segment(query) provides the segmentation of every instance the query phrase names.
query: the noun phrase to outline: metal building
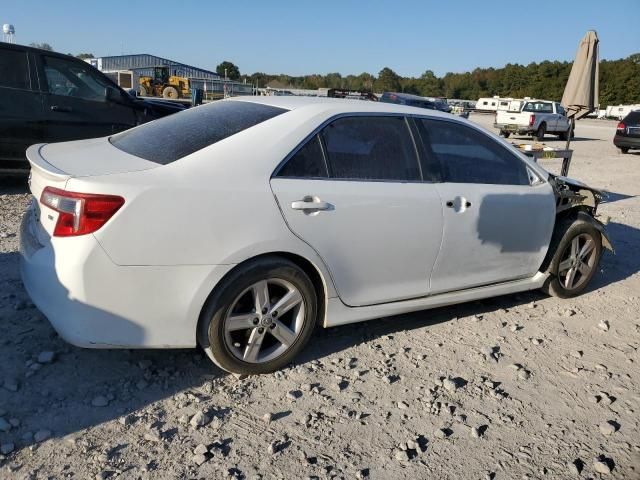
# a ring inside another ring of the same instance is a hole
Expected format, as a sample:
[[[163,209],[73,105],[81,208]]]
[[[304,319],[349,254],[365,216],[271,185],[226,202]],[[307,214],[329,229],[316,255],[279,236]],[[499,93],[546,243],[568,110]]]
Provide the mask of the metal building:
[[[226,94],[231,95],[253,95],[253,85],[235,81],[226,81],[214,72],[150,54],[130,54],[132,55],[108,56],[86,60],[99,70],[105,73],[132,72],[134,76],[133,85],[137,85],[137,77],[144,76],[153,76],[153,67],[168,66],[171,74],[189,78],[191,85],[215,96]]]

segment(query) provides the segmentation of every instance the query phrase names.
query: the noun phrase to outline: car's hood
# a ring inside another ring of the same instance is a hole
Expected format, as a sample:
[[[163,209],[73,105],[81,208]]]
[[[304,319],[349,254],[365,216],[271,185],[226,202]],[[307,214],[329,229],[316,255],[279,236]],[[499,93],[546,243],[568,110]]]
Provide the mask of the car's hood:
[[[585,205],[593,208],[595,212],[599,203],[608,198],[606,192],[589,186],[578,180],[567,177],[554,175],[550,173],[549,179],[557,198],[558,212],[577,205]]]

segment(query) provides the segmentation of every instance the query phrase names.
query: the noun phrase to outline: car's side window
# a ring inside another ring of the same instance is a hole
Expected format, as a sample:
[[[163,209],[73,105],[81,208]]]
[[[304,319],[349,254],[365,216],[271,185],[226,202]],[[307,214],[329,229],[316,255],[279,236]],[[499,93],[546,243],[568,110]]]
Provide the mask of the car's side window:
[[[354,116],[337,119],[323,129],[322,136],[325,144],[330,176],[337,179],[387,180],[392,181],[420,181],[421,177],[415,148],[405,117],[395,116]]]
[[[556,104],[557,109],[557,113],[561,115],[566,116],[566,112],[564,108],[563,108],[561,104]]]
[[[281,168],[277,174],[278,177],[311,178],[328,178],[327,170],[320,142],[318,135],[315,135],[305,143]]]
[[[427,119],[420,119],[418,123],[421,130],[421,135],[426,144],[427,152],[437,159],[440,163],[444,182],[461,183],[523,185],[530,185],[526,166],[524,162],[506,148],[485,134],[470,127],[457,122]]]
[[[19,89],[31,89],[28,61],[26,52],[21,51],[17,51],[6,49],[0,49],[0,87],[14,88]]]
[[[113,88],[108,82],[96,74],[88,64],[84,66],[80,62],[70,61],[56,57],[48,56],[43,56],[44,69],[49,93],[56,95],[74,97],[94,101],[106,101],[106,88]]]

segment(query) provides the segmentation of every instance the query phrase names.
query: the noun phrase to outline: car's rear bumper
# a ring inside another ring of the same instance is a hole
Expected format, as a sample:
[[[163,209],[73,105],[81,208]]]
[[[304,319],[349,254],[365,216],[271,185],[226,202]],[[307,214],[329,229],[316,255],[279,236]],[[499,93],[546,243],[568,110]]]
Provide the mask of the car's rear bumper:
[[[28,209],[23,220],[21,230],[21,273],[24,285],[33,302],[48,319],[57,332],[68,342],[81,347],[102,348],[120,347],[125,348],[179,348],[196,346],[196,328],[201,309],[212,288],[230,269],[232,265],[212,266],[119,266],[113,263],[92,235],[66,238],[54,238],[45,241],[33,231],[40,226],[33,218],[32,209]]]
[[[616,135],[613,141],[614,145],[619,148],[640,148],[640,137],[620,136]]]
[[[528,134],[534,132],[530,127],[513,124],[508,124],[494,123],[494,128],[495,128],[501,131],[509,132],[519,134]]]

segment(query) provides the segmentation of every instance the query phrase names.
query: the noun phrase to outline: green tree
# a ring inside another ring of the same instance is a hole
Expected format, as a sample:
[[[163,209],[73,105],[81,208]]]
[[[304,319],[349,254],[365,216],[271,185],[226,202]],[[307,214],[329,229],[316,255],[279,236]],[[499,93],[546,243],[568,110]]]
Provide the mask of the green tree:
[[[45,42],[41,43],[34,42],[29,45],[30,46],[36,48],[43,49],[41,50],[53,51],[53,47],[49,44]]]
[[[385,67],[379,72],[378,77],[374,85],[376,91],[381,92],[387,91],[396,92],[401,90],[400,76],[395,72],[389,68]]]
[[[240,73],[239,69],[236,65],[231,62],[227,61],[223,61],[223,62],[219,64],[216,68],[216,73],[224,78],[225,76],[225,70],[226,72],[226,77],[232,80],[238,80],[240,77]]]
[[[80,53],[76,55],[76,58],[83,59],[92,59],[96,57],[91,53]]]

